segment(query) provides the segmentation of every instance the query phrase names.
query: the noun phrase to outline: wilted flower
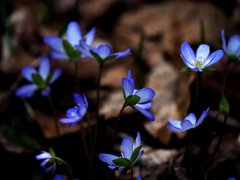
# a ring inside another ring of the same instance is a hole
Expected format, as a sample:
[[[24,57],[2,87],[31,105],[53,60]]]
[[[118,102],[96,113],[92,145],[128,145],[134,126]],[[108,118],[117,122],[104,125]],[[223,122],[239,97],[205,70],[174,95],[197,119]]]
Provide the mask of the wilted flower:
[[[190,68],[191,71],[203,71],[206,67],[211,65],[215,63],[219,60],[220,60],[223,55],[224,54],[222,50],[218,50],[209,55],[210,51],[210,47],[209,46],[205,44],[201,44],[198,48],[196,54],[196,56],[194,52],[187,42],[184,42],[181,46],[181,53],[180,55],[182,58],[187,67]]]
[[[34,92],[38,90],[40,91],[42,96],[47,96],[46,92],[45,92],[44,88],[47,88],[48,92],[50,92],[50,88],[49,85],[51,84],[59,78],[62,73],[62,69],[57,69],[53,72],[50,72],[50,63],[48,58],[44,56],[41,57],[38,73],[33,67],[29,66],[26,66],[22,68],[21,72],[24,77],[29,81],[33,83],[31,84],[25,85],[17,89],[15,93],[16,96],[19,97],[21,96],[29,98],[30,97],[34,94]]]
[[[128,78],[122,78],[122,84],[125,101],[126,105],[129,105],[140,112],[144,115],[151,120],[155,120],[155,118],[152,113],[149,112],[145,109],[148,109],[152,107],[152,103],[147,103],[146,102],[151,100],[155,95],[155,92],[150,88],[149,87],[140,89],[141,90],[136,90],[135,87],[134,81],[135,80],[131,79],[131,71],[129,70],[128,74]],[[135,99],[139,101],[132,101],[133,99],[137,96],[141,98],[139,99]],[[131,103],[129,104],[128,103],[131,101]],[[141,103],[145,103],[146,104],[143,104]],[[135,94],[136,96],[134,96]]]
[[[204,118],[208,115],[208,111],[210,107],[205,111],[204,111],[196,123],[196,118],[194,114],[192,113],[191,113],[182,121],[175,120],[171,118],[170,120],[169,118],[169,122],[171,123],[171,125],[167,125],[167,129],[169,129],[177,131],[185,131],[190,130],[197,127],[198,126],[203,122]]]
[[[47,173],[48,171],[51,175],[52,174],[54,173],[56,168],[56,164],[51,154],[45,151],[41,151],[41,154],[37,155],[36,158],[38,160],[44,160],[40,165],[40,167],[44,168],[44,172]]]
[[[50,52],[52,59],[55,59],[70,60],[68,59],[77,60],[81,58],[84,58],[84,55],[78,52],[75,48],[76,45],[79,45],[79,41],[82,40],[88,45],[91,45],[94,39],[96,29],[95,27],[93,28],[82,38],[81,30],[80,27],[77,22],[73,21],[68,24],[66,35],[67,35],[67,41],[71,46],[70,48],[72,49],[75,55],[74,59],[71,58],[74,58],[69,56],[73,56],[71,55],[67,52],[66,51],[63,44],[63,40],[60,38],[56,36],[48,36],[44,38],[44,42],[49,45],[52,49]]]
[[[76,94],[73,94],[75,101],[77,105],[77,107],[71,108],[67,110],[66,114],[68,117],[69,118],[61,119],[60,118],[60,122],[65,123],[73,123],[69,126],[71,127],[80,121],[84,116],[86,112],[88,107],[88,103],[84,92],[83,95],[83,99],[80,94],[74,93]]]
[[[231,37],[228,42],[228,45],[226,45],[226,41],[224,35],[224,30],[222,30],[221,33],[222,43],[223,41],[222,46],[222,47],[226,54],[229,56],[235,55],[238,59],[239,61],[240,59],[240,37],[239,35],[235,35],[231,36]]]
[[[140,134],[138,131],[135,143],[135,148],[133,151],[133,143],[130,137],[127,137],[123,139],[122,144],[122,149],[121,157],[119,157],[114,155],[101,153],[100,155],[99,153],[99,159],[104,162],[107,163],[109,168],[112,169],[120,170],[126,168],[131,168],[142,155],[144,152],[145,151],[140,149],[142,148],[141,142],[141,139]]]
[[[91,57],[96,59],[100,64],[102,64],[107,61],[112,59],[116,59],[120,58],[125,57],[130,54],[131,54],[130,49],[127,49],[127,50],[123,52],[119,52],[111,54],[111,48],[107,45],[100,45],[97,47],[91,48],[88,44],[81,40],[80,41],[80,45],[75,47],[79,50],[79,51],[87,57]]]

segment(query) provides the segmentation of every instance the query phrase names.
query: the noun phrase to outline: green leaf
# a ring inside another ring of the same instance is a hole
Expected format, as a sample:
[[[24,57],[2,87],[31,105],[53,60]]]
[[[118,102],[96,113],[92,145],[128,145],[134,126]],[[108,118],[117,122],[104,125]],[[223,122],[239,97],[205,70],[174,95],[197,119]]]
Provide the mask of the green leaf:
[[[225,116],[228,116],[229,111],[230,107],[227,99],[224,95],[222,95],[219,105],[219,107],[222,112]]]
[[[112,55],[107,57],[102,61],[106,62],[106,61],[114,59],[116,56],[117,55]]]
[[[229,61],[231,62],[235,62],[239,61],[238,57],[235,55],[232,55],[228,56]]]
[[[90,52],[95,59],[101,64],[105,63],[104,62],[100,56],[96,53],[94,51],[90,50]]]
[[[132,106],[138,103],[140,99],[140,97],[136,95],[131,95],[130,97],[129,95],[125,101],[126,106],[129,106],[127,105]]]
[[[185,67],[181,69],[180,73],[188,72],[191,71],[189,67]]]
[[[124,168],[121,172],[122,174],[126,175],[127,171],[131,168],[128,167]]]
[[[50,153],[52,157],[56,157],[55,153],[52,147],[49,148],[49,153]]]
[[[75,50],[73,46],[67,41],[66,40],[62,40],[62,43],[65,51],[68,56],[72,59],[76,58],[75,57]]]
[[[124,90],[121,82],[118,83],[121,85],[121,86],[124,97],[125,101],[126,99],[125,91]]]
[[[202,69],[204,72],[210,72],[216,70],[213,68],[204,67],[206,68]]]
[[[117,158],[119,159],[115,159],[111,161],[116,164],[118,166],[122,166],[127,167],[131,166],[131,163],[129,159],[123,158]]]
[[[136,159],[142,147],[142,145],[141,145],[135,149],[132,155],[130,160],[131,162],[132,165],[133,163]]]
[[[54,71],[51,71],[47,77],[45,83],[46,86],[49,85],[49,81],[50,82],[53,75]]]
[[[54,164],[55,160],[52,158],[48,160],[45,165],[46,168],[52,166]]]
[[[38,87],[43,88],[45,87],[45,83],[43,79],[40,75],[32,73],[34,74],[31,75],[34,82]]]

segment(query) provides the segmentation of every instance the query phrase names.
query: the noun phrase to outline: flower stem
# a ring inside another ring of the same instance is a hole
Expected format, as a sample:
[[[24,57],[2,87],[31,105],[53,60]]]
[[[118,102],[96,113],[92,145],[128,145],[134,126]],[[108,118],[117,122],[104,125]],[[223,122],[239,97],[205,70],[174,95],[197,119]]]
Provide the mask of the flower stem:
[[[195,112],[196,116],[199,116],[198,111],[199,111],[198,108],[201,107],[201,97],[202,83],[202,72],[197,72],[197,76],[196,87],[196,107]]]
[[[79,80],[78,71],[78,61],[76,61],[74,62],[75,66],[75,74],[76,78],[75,87],[75,91],[78,92],[78,84]]]
[[[205,172],[208,171],[208,170],[210,167],[213,161],[218,150],[222,140],[224,132],[225,132],[225,128],[228,116],[225,116],[222,129],[221,134],[218,141],[215,149],[206,166],[205,167]]]
[[[193,151],[192,153],[193,149],[193,141],[194,135],[194,131],[193,129],[190,133],[190,180],[193,180],[193,173],[194,175],[193,168]]]
[[[126,107],[125,102],[124,103],[121,109],[115,122],[113,133],[112,142],[112,153],[114,150],[114,140],[117,128],[118,122],[120,119],[122,113],[125,107]]]
[[[84,148],[87,158],[88,162],[90,162],[89,153],[87,147],[85,138],[85,134],[83,126],[83,124],[82,123],[84,122],[80,122],[79,125],[80,123],[80,128],[82,141],[84,146]]]
[[[90,153],[92,150],[92,132],[90,120],[88,116],[87,115],[86,113],[85,117],[87,120],[89,126],[89,130],[90,142]]]
[[[93,152],[93,158],[95,154],[96,144],[98,132],[98,128],[99,114],[99,108],[100,92],[101,76],[102,74],[103,66],[104,65],[100,64],[99,75],[98,74],[97,85],[97,112],[96,110],[97,115],[97,119],[95,127],[95,135],[93,145],[93,150],[92,154]]]
[[[131,167],[131,179],[133,179],[133,167]]]

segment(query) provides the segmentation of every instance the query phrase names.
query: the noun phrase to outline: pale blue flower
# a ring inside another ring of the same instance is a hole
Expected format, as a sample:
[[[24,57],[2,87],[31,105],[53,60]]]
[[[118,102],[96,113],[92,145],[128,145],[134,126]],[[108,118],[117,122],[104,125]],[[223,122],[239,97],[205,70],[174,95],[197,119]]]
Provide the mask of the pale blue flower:
[[[170,125],[167,125],[167,129],[169,129],[177,131],[185,131],[195,128],[201,124],[206,116],[208,115],[208,111],[210,107],[205,111],[204,111],[196,123],[196,116],[192,113],[191,113],[182,121],[175,120],[171,118],[170,120],[169,118]]]
[[[68,117],[69,118],[61,119],[60,118],[60,122],[63,123],[71,123],[70,127],[71,127],[77,123],[81,120],[82,120],[82,119],[86,113],[88,108],[88,103],[84,92],[83,95],[83,99],[82,96],[76,93],[74,94],[73,94],[75,101],[77,105],[77,107],[71,108],[67,110],[66,114]]]
[[[224,35],[224,30],[222,30],[221,33],[222,43],[223,41],[222,46],[222,47],[225,52],[228,56],[235,55],[236,55],[239,60],[240,60],[240,37],[239,35],[235,35],[231,36],[228,42],[228,44],[226,44],[226,41]]]
[[[45,167],[46,163],[53,158],[51,154],[45,151],[41,151],[41,154],[37,155],[38,156],[35,156],[37,160],[44,160],[40,165],[40,167],[44,168],[44,172],[46,173],[50,172],[48,173],[53,174],[55,172],[56,168],[56,164],[54,161],[53,164],[51,166],[47,167]]]
[[[22,97],[20,96],[26,97],[28,98],[33,96],[34,92],[38,90],[41,90],[41,95],[43,96],[47,96],[45,91],[44,90],[45,86],[48,90],[49,93],[51,89],[49,85],[51,84],[59,78],[62,73],[62,69],[57,69],[50,75],[50,64],[49,60],[46,56],[42,56],[40,61],[38,73],[33,67],[29,66],[26,66],[22,68],[21,72],[23,76],[26,79],[32,83],[33,84],[28,84],[21,87],[16,90],[15,95],[18,97]],[[42,87],[40,87],[36,84],[35,84],[33,79],[32,78],[32,74],[35,74],[40,75],[44,82],[44,86]],[[51,78],[49,77],[48,76],[51,76]]]
[[[99,154],[99,159],[104,162],[107,163],[109,168],[112,169],[120,170],[124,168],[125,167],[119,166],[118,166],[114,163],[113,162],[114,159],[122,158],[126,158],[126,159],[130,160],[135,149],[139,147],[141,144],[141,139],[140,134],[138,131],[135,143],[135,147],[133,150],[133,143],[130,137],[125,137],[122,142],[122,149],[123,149],[120,157],[111,154],[107,154],[103,153]],[[145,150],[141,150],[138,155],[134,162],[133,161],[132,166],[134,165],[139,158],[143,155],[144,151]]]
[[[73,21],[68,24],[66,35],[67,35],[67,41],[71,44],[74,49],[76,45],[79,45],[79,41],[82,40],[84,40],[85,41],[87,45],[91,45],[94,39],[96,28],[94,27],[82,38],[81,30],[80,27],[77,22]],[[51,48],[50,55],[52,59],[56,60],[60,59],[64,60],[68,60],[71,59],[67,54],[64,49],[62,40],[60,37],[56,36],[48,36],[44,38],[44,42],[50,46]],[[82,53],[79,58],[84,58],[84,56]]]
[[[218,50],[209,55],[210,51],[210,47],[209,46],[205,44],[201,44],[198,48],[196,54],[196,56],[194,52],[187,42],[184,42],[181,46],[181,53],[180,55],[182,58],[187,67],[189,67],[191,71],[198,71],[202,72],[204,68],[213,64],[220,60],[224,53],[222,50]]]
[[[149,109],[152,107],[152,103],[145,103],[151,100],[155,95],[155,92],[150,88],[149,87],[140,89],[141,90],[136,90],[135,87],[134,81],[131,77],[131,71],[129,70],[128,74],[128,78],[122,78],[122,86],[124,91],[125,97],[125,101],[129,96],[136,95],[140,97],[140,99],[137,104],[133,105],[133,109],[134,108],[151,120],[154,121],[155,119],[155,118],[152,113],[149,112],[145,109]]]

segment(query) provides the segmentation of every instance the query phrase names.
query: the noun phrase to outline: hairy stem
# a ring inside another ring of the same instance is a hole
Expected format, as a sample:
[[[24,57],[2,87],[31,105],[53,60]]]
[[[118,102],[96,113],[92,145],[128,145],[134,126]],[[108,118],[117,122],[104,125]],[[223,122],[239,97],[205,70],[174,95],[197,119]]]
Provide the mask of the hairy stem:
[[[201,98],[202,82],[202,74],[203,76],[202,72],[197,72],[197,76],[196,87],[196,108],[195,112],[196,116],[199,116],[199,107],[201,107]]]

